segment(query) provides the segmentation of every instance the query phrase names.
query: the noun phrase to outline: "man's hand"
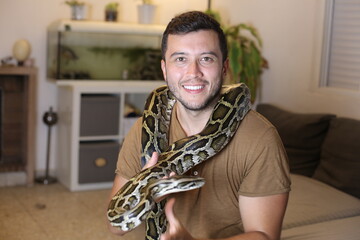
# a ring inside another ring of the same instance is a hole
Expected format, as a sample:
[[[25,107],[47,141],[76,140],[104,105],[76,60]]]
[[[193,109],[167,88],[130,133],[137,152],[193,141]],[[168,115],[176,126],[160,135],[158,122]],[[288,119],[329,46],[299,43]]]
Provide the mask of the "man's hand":
[[[165,211],[169,226],[167,230],[164,234],[161,235],[160,240],[195,240],[188,232],[183,226],[179,220],[176,217],[173,210],[175,200],[176,199],[172,198],[167,201],[165,208]]]
[[[142,169],[142,170],[153,166],[157,163],[159,154],[157,152],[153,152],[152,155],[152,156],[148,162],[146,163]]]

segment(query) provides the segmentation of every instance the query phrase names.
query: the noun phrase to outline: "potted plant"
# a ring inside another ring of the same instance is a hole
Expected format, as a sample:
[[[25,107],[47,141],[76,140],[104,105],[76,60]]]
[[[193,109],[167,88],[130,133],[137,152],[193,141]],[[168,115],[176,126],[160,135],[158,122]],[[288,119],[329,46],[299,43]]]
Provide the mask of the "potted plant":
[[[207,10],[206,13],[212,16],[221,23],[223,30],[227,39],[228,47],[229,68],[227,81],[231,83],[236,83],[243,82],[248,86],[251,92],[251,101],[254,102],[256,98],[259,84],[260,77],[264,68],[268,68],[268,62],[262,55],[261,51],[262,45],[262,41],[256,29],[251,25],[242,23],[234,25],[228,26],[223,25],[220,18],[220,14],[211,10]]]
[[[108,3],[105,7],[105,21],[117,21],[118,5],[120,5],[116,2],[112,2]]]
[[[74,20],[81,20],[85,19],[85,4],[86,3],[74,0],[73,0],[71,1],[65,1],[65,5],[66,4],[71,7],[71,18]]]
[[[66,4],[70,6],[82,6],[86,3],[80,1],[74,0],[70,1],[65,1]]]
[[[155,6],[152,2],[152,0],[142,0],[142,4],[138,5],[138,19],[139,23],[144,24],[149,24],[153,23],[153,21],[156,9],[156,4]]]

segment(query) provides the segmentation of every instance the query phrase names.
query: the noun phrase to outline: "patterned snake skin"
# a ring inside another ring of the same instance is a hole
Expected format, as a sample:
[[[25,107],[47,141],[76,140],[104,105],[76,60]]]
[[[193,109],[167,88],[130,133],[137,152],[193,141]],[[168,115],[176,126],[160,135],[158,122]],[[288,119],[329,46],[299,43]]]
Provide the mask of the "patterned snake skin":
[[[222,94],[211,115],[204,129],[198,134],[181,139],[168,146],[168,131],[172,109],[175,103],[174,97],[166,86],[159,87],[152,92],[146,103],[143,116],[142,139],[143,152],[141,161],[144,165],[150,158],[154,151],[160,153],[157,163],[153,166],[143,170],[128,181],[113,197],[108,207],[107,215],[111,225],[125,231],[132,230],[146,220],[146,240],[159,240],[160,236],[166,229],[166,218],[164,212],[165,199],[157,203],[156,200],[170,193],[190,190],[201,187],[204,183],[203,178],[185,176],[181,176],[193,167],[210,158],[223,149],[235,133],[241,121],[250,109],[250,96],[249,89],[243,84],[223,86]],[[167,177],[172,172],[181,177]]]

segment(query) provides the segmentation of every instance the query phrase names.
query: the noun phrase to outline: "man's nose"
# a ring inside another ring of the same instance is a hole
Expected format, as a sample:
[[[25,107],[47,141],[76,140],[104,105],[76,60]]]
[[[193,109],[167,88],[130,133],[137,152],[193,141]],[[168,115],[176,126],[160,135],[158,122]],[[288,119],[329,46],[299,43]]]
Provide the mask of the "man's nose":
[[[193,61],[189,64],[187,74],[192,77],[202,77],[203,74],[201,68],[200,63],[197,61]]]

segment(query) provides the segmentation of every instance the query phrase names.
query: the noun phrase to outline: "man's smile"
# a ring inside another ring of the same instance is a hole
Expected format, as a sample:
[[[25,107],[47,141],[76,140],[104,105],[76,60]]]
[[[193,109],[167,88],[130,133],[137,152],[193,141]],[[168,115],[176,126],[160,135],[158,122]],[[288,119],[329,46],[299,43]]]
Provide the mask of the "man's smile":
[[[193,91],[200,90],[204,88],[204,85],[183,85],[183,87],[187,90]]]

